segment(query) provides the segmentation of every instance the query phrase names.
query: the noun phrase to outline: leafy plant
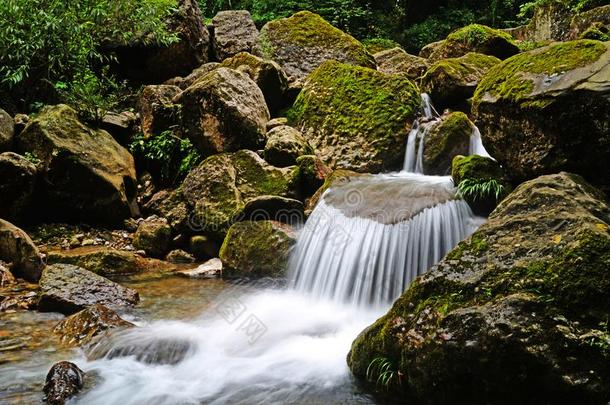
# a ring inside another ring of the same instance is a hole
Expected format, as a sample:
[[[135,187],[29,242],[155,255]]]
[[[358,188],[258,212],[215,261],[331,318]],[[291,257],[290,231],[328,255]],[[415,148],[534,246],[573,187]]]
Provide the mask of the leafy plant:
[[[402,373],[396,369],[393,363],[388,359],[384,357],[378,357],[373,359],[367,368],[366,374],[368,382],[374,383],[379,387],[389,390],[395,386],[400,386],[402,383]]]
[[[458,192],[463,198],[472,201],[480,201],[493,198],[498,201],[506,194],[506,187],[498,181],[494,179],[485,180],[475,179],[463,179],[458,186]]]

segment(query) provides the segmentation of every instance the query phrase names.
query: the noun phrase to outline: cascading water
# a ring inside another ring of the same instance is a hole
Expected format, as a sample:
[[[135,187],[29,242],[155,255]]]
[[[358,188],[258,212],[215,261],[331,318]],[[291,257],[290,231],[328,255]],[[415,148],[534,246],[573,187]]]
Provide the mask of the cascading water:
[[[465,202],[456,197],[456,191],[449,177],[424,176],[420,162],[426,128],[439,117],[424,94],[423,118],[416,123],[410,136],[404,171],[400,173],[358,177],[334,186],[325,193],[301,231],[291,259],[290,289],[249,286],[246,291],[237,285],[218,298],[202,316],[189,322],[159,321],[118,333],[102,341],[88,353],[98,360],[77,359],[77,364],[87,371],[98,375],[96,386],[74,401],[80,404],[247,404],[329,404],[337,403],[374,404],[373,399],[358,392],[347,367],[345,357],[355,336],[386,310],[389,304],[405,290],[413,279],[437,262],[462,239],[475,230],[478,222]],[[471,149],[482,147],[479,136]]]

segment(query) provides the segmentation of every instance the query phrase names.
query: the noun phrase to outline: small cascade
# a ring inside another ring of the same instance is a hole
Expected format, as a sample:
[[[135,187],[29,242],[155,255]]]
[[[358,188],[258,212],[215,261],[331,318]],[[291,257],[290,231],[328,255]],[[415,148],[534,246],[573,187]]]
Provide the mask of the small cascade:
[[[481,136],[480,131],[477,126],[473,126],[473,132],[470,139],[469,154],[472,155],[477,155],[493,159],[484,147]]]

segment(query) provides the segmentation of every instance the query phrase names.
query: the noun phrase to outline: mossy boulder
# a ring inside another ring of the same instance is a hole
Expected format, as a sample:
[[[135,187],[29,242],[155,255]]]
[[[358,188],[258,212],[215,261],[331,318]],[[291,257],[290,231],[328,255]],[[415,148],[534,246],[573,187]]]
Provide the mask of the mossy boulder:
[[[13,145],[13,141],[15,130],[15,124],[13,118],[7,112],[0,108],[0,153],[12,150]]]
[[[161,134],[162,132],[170,130],[180,123],[180,106],[173,103],[173,99],[182,91],[179,87],[170,85],[150,85],[144,87],[140,95],[138,102],[138,106],[140,117],[140,124],[141,130],[146,138]]]
[[[313,154],[313,150],[300,132],[292,127],[286,125],[275,127],[267,133],[267,142],[265,146],[264,154],[265,160],[274,165],[279,167],[294,166],[298,157],[305,155]]]
[[[79,121],[76,111],[65,105],[45,107],[40,114],[31,120],[23,131],[16,138],[16,148],[22,154],[29,153],[38,160],[37,168],[43,177],[38,215],[47,219],[76,220],[90,223],[117,224],[126,218],[140,214],[136,202],[136,177],[134,161],[130,153],[115,141],[109,133],[103,130],[90,128]]]
[[[423,76],[430,66],[430,63],[425,59],[421,57],[409,54],[401,48],[393,48],[373,54],[379,71],[388,74],[402,74],[411,80],[415,81]]]
[[[571,39],[575,39],[579,38],[586,39],[594,39],[606,41],[608,40],[608,32],[610,29],[610,4],[604,6],[598,7],[576,15],[572,19],[570,23],[570,35]],[[601,38],[590,38],[594,34],[603,36]]]
[[[183,197],[182,190],[179,188],[175,190],[163,190],[156,193],[153,196],[145,205],[144,209],[147,214],[156,215],[166,219],[174,232],[176,233],[189,231],[189,223],[190,211]]]
[[[558,175],[544,176],[523,184],[504,201],[472,237],[461,243],[438,264],[416,280],[396,302],[388,313],[359,335],[348,356],[349,366],[358,378],[375,382],[380,375],[377,367],[368,368],[375,359],[385,359],[394,375],[388,386],[392,397],[417,403],[465,403],[474,404],[497,403],[568,403],[574,401],[602,404],[610,393],[609,333],[606,325],[610,302],[607,298],[610,291],[608,271],[610,264],[610,208],[599,193],[578,176],[562,173]]]
[[[217,61],[222,61],[236,55],[241,52],[251,52],[257,43],[259,32],[250,14],[247,10],[227,10],[219,12],[212,20],[213,32],[212,50]]]
[[[288,262],[290,249],[296,242],[296,234],[290,226],[274,221],[245,221],[234,224],[229,230],[220,251],[220,258],[223,264],[223,275],[230,278],[241,277],[279,277],[285,275],[288,268]]]
[[[452,169],[451,173],[454,184],[461,190],[461,196],[465,199],[476,214],[484,216],[489,215],[502,199],[511,192],[512,188],[511,184],[507,180],[504,171],[498,162],[491,158],[475,155],[469,156],[456,156],[452,162]]]
[[[123,251],[106,247],[91,247],[87,246],[68,250],[51,250],[47,252],[46,260],[48,264],[52,264],[61,263],[74,265],[105,277],[134,274],[143,270],[138,257],[132,252]]]
[[[424,141],[423,163],[424,167],[424,173],[431,175],[448,175],[451,171],[451,162],[455,156],[468,154],[470,145],[470,140],[473,130],[473,124],[463,112],[453,112],[442,116],[439,121],[431,126],[427,132]]]
[[[269,22],[262,29],[259,36],[260,54],[263,58],[274,60],[285,70],[291,82],[302,82],[305,78],[325,61],[332,60],[371,68],[375,68],[375,61],[362,44],[351,36],[334,27],[318,15],[307,11],[302,11],[290,17]]]
[[[241,71],[249,76],[258,86],[261,90],[264,96],[268,107],[272,115],[276,115],[285,103],[285,94],[288,89],[288,78],[282,68],[276,63],[272,61],[263,59],[246,52],[243,52],[223,61],[219,66],[235,69]]]
[[[0,154],[0,217],[13,222],[18,222],[25,218],[30,207],[35,190],[37,179],[37,170],[35,165],[22,156],[12,152],[5,152]]]
[[[333,168],[349,169],[361,172],[378,172],[398,169],[401,165],[404,157],[404,147],[412,123],[419,110],[421,101],[419,91],[406,77],[398,75],[387,75],[372,69],[331,61],[323,64],[312,74],[289,114],[295,127],[299,128],[324,162]]]
[[[159,258],[163,258],[168,251],[169,251],[172,240],[172,229],[165,218],[151,217],[142,221],[139,225],[133,237],[133,244],[135,248],[145,251],[147,255]]]
[[[218,241],[222,241],[230,226],[241,218],[247,202],[251,199],[265,195],[272,195],[291,198],[296,196],[298,185],[298,171],[297,167],[278,168],[270,165],[254,152],[243,150],[233,154],[221,154],[213,156],[205,160],[187,176],[182,185],[182,193],[192,213],[190,222],[193,229],[206,232]]]
[[[438,108],[443,109],[447,107],[459,105],[472,97],[478,84],[484,75],[494,66],[500,63],[500,60],[495,57],[476,53],[469,53],[461,57],[445,59],[434,63],[426,72],[421,80],[421,85],[422,91],[428,93]]]
[[[457,30],[448,35],[446,39],[441,43],[437,44],[431,51],[429,59],[434,62],[444,59],[451,58],[456,58],[471,53],[477,53],[494,56],[500,59],[505,59],[519,53],[519,48],[513,37],[508,33],[479,24],[472,24]]]
[[[552,45],[515,56],[492,68],[479,84],[473,99],[473,110],[485,144],[490,153],[499,161],[513,181],[520,181],[563,170],[568,170],[582,175],[590,181],[601,186],[610,185],[610,144],[610,89],[607,84],[610,73],[610,44],[595,41],[581,40]]]

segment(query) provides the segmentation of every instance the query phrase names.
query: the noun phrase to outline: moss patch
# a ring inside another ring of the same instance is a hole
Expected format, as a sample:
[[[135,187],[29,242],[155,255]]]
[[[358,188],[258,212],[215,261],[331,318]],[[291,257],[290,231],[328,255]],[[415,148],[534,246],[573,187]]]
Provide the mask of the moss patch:
[[[445,41],[435,49],[429,57],[433,60],[438,60],[453,57],[459,57],[469,52],[473,52],[496,56],[502,60],[519,52],[517,43],[512,36],[505,32],[482,25],[478,24],[472,24],[459,29],[449,34]]]

